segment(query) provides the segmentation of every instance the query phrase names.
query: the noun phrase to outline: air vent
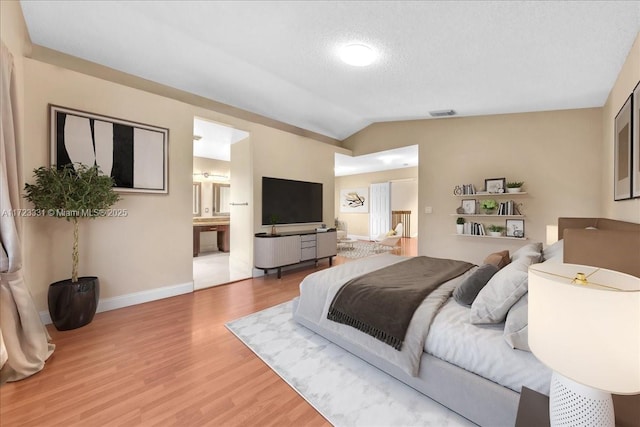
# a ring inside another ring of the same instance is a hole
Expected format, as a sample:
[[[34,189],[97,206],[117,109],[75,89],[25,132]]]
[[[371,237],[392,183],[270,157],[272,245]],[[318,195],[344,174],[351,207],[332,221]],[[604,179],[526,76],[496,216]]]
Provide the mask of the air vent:
[[[441,110],[437,111],[430,111],[429,114],[433,117],[442,117],[453,116],[457,113],[453,110]]]

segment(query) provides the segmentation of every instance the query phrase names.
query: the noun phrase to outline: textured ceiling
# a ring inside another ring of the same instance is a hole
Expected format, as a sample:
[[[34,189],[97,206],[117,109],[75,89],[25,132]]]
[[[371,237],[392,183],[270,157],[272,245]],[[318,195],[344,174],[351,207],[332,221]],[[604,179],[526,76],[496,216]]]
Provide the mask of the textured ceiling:
[[[21,1],[22,7],[33,43],[240,108],[337,139],[343,139],[374,122],[428,118],[428,111],[452,109],[464,116],[602,106],[640,28],[640,1],[578,2],[495,2],[473,1],[394,2],[324,1],[307,2],[181,1]],[[367,68],[352,67],[338,60],[337,49],[348,42],[365,42],[378,51],[379,59]]]

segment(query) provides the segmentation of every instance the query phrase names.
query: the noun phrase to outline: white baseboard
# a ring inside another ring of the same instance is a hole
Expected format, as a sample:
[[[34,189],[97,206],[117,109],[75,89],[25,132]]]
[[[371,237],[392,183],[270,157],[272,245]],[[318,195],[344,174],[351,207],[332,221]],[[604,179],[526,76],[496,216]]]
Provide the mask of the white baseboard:
[[[150,290],[133,293],[105,299],[100,299],[98,305],[96,312],[103,312],[162,299],[193,292],[195,284],[191,281],[186,283],[158,288]],[[41,311],[39,314],[44,325],[53,323],[48,311]]]

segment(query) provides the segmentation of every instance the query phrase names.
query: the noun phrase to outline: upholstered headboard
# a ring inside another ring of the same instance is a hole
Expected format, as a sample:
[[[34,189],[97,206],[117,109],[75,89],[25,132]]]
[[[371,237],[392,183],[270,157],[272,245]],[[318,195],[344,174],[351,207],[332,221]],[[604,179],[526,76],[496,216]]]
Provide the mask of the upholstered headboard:
[[[623,272],[640,278],[640,224],[603,218],[568,218],[564,217],[558,219],[558,238],[564,240],[564,262],[569,263],[595,266]]]

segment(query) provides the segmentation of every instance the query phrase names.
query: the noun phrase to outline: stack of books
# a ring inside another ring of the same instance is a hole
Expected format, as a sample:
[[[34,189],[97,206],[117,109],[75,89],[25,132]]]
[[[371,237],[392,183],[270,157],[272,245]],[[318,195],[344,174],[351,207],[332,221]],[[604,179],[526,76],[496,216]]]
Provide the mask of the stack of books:
[[[474,222],[465,222],[463,228],[463,234],[474,235],[486,235],[486,233],[483,224]]]
[[[521,215],[521,213],[513,200],[508,200],[510,201],[500,203],[498,208],[497,215]]]

